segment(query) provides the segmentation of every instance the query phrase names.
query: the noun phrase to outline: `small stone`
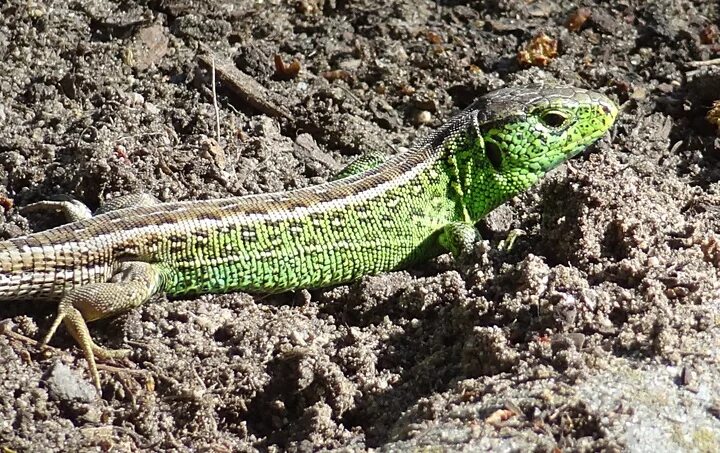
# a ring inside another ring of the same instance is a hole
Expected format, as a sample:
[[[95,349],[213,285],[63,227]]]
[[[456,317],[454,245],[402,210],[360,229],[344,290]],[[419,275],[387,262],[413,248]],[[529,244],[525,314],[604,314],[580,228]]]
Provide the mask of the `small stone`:
[[[89,381],[81,378],[66,365],[58,360],[49,370],[45,378],[45,382],[49,393],[52,398],[59,401],[69,403],[92,403],[98,396],[96,391]]]
[[[425,110],[419,110],[415,115],[414,120],[415,124],[420,125],[424,125],[428,124],[432,122],[432,115],[429,111]]]

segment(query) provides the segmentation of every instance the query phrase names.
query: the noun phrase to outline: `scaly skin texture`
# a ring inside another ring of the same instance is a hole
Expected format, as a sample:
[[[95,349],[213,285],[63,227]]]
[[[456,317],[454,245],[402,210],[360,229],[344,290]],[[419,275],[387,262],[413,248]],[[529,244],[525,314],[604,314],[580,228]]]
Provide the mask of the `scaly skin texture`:
[[[45,341],[48,341],[62,319],[85,351],[96,385],[100,386],[93,355],[116,356],[115,352],[98,347],[90,340],[85,321],[101,318],[139,305],[157,293],[176,295],[234,291],[277,292],[299,288],[320,287],[354,280],[362,276],[402,268],[448,250],[459,255],[467,254],[477,236],[473,224],[500,204],[531,186],[549,170],[578,153],[608,130],[618,113],[615,104],[603,95],[575,88],[533,86],[504,89],[486,95],[452,120],[408,150],[371,169],[318,186],[286,192],[216,200],[156,204],[118,209],[46,231],[0,242],[0,300],[38,298],[60,300],[59,315]]]

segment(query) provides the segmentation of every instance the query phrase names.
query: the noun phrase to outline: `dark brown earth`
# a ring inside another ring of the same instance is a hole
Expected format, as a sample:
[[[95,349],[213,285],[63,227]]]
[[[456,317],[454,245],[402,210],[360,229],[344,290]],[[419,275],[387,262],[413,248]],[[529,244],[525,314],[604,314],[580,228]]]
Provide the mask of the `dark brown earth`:
[[[536,189],[498,209],[480,225],[484,238],[473,265],[461,266],[445,256],[407,271],[372,277],[348,286],[267,297],[233,294],[182,300],[158,300],[116,318],[90,325],[99,344],[135,350],[128,362],[104,362],[101,397],[90,384],[82,354],[63,329],[46,352],[16,334],[39,340],[51,323],[56,306],[42,302],[3,303],[0,312],[7,335],[0,335],[0,446],[8,451],[177,449],[210,451],[364,449],[595,451],[720,451],[720,137],[705,116],[720,92],[719,50],[719,4],[705,0],[584,2],[590,15],[583,24],[575,7],[556,6],[563,2],[515,0],[480,2],[409,0],[277,0],[222,2],[160,1],[8,1],[0,9],[0,240],[60,224],[60,215],[23,215],[18,208],[58,194],[71,194],[94,208],[112,197],[145,190],[164,200],[191,200],[289,189],[324,182],[355,154],[371,149],[392,152],[440,124],[485,92],[506,85],[559,81],[603,91],[623,106],[614,132],[581,157],[551,174]],[[214,54],[219,68],[236,67],[250,79],[250,97],[237,93],[225,79],[216,84],[220,133],[217,145],[210,71],[197,58]],[[558,44],[558,56],[545,55],[546,67],[520,65],[517,53],[543,32]],[[509,250],[499,246],[514,227],[525,231]]]

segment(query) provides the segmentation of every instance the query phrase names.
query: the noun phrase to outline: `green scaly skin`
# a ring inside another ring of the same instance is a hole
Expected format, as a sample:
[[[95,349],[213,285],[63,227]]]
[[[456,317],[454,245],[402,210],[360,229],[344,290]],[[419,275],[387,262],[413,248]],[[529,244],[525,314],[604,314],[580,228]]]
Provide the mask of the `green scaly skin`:
[[[601,94],[575,88],[531,86],[504,89],[486,95],[409,150],[379,164],[376,154],[347,168],[340,179],[322,185],[286,192],[205,201],[154,203],[148,198],[131,197],[104,213],[89,218],[76,210],[70,210],[80,220],[54,229],[0,242],[0,300],[42,298],[60,301],[58,315],[43,343],[48,342],[62,320],[85,352],[95,384],[100,387],[94,357],[117,357],[127,352],[103,349],[92,342],[85,322],[125,311],[161,292],[172,296],[233,291],[274,292],[339,284],[368,275],[403,268],[446,251],[466,257],[479,237],[473,224],[503,202],[527,189],[553,168],[580,152],[610,129],[618,110],[613,102]]]

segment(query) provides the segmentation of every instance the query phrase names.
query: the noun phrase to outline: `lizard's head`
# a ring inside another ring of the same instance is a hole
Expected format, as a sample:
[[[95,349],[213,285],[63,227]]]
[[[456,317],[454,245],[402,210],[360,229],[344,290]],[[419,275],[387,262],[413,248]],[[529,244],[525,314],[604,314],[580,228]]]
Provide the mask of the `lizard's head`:
[[[587,146],[602,136],[614,123],[618,110],[614,102],[602,94],[582,89],[565,86],[545,87],[538,85],[526,87],[500,89],[481,98],[468,109],[475,113],[477,120],[476,127],[484,142],[484,165],[488,171],[496,173],[498,183],[507,185],[508,192],[519,192],[536,182],[543,174],[579,153]]]

